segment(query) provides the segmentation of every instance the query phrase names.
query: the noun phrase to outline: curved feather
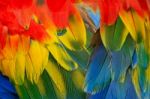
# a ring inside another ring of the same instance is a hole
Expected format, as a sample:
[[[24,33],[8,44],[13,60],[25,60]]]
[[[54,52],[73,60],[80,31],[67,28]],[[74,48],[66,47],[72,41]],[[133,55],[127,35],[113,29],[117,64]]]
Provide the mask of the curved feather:
[[[128,11],[121,10],[119,14],[119,15],[125,26],[128,30],[131,36],[136,42],[140,42],[142,40],[140,39],[145,39],[145,34],[146,36],[144,25],[144,18],[140,17],[135,11],[131,11],[133,10],[126,12]]]
[[[68,49],[73,50],[77,50],[82,48],[82,45],[81,47],[80,43],[75,39],[79,37],[75,37],[69,28],[68,27],[63,31],[58,31],[57,34],[58,39],[64,44],[64,47],[65,45]]]
[[[125,41],[128,34],[128,31],[120,18],[118,18],[115,24],[107,26],[108,25],[105,25],[101,26],[100,32],[102,33],[100,33],[103,43],[107,49],[117,51],[121,49]]]
[[[70,14],[69,21],[69,27],[74,37],[77,41],[78,43],[81,47],[79,49],[83,48],[85,46],[86,42],[86,30],[84,24],[84,23],[81,16],[80,15],[80,14],[77,10],[76,8],[72,9],[74,10],[74,12],[71,16]]]
[[[31,43],[29,51],[29,56],[31,60],[32,63],[31,63],[33,67],[33,75],[32,73],[33,77],[32,75],[34,81],[37,82],[40,75],[43,64],[42,66],[42,55],[40,46],[42,46],[36,41],[32,40]],[[29,72],[30,74],[30,71]]]
[[[125,81],[121,83],[121,82],[112,81],[110,84],[108,91],[106,95],[105,99],[115,99],[113,98],[117,99],[115,98],[124,99],[130,99],[131,98],[135,99],[139,99],[137,96],[137,95],[132,82],[131,75],[130,71],[128,71],[126,77],[125,76]]]
[[[0,98],[3,99],[19,99],[15,89],[7,77],[6,77],[1,74],[0,75]]]
[[[109,52],[107,52],[103,45],[99,45],[99,47],[95,49],[90,61],[89,66],[89,68],[86,75],[84,86],[84,91],[90,93],[94,94],[95,93],[102,89],[109,84],[111,77],[111,72],[110,67],[111,63],[109,62],[111,62],[111,58],[109,54]],[[104,74],[106,75],[103,75]]]
[[[132,62],[132,58],[135,47],[134,43],[135,44],[130,36],[129,35],[125,43],[120,51],[112,52],[111,53],[112,58],[111,62],[112,74],[112,79],[117,80],[124,81],[126,74],[127,70]]]
[[[60,99],[65,99],[66,95],[66,85],[65,85],[63,77],[60,72],[58,68],[57,69],[57,65],[52,58],[50,59],[49,57],[49,61],[46,67],[46,70],[49,75],[54,83],[59,92],[57,93],[56,91],[57,95],[57,97],[58,95]]]
[[[78,66],[76,62],[74,62],[74,61],[71,57],[67,52],[65,48],[62,44],[58,43],[54,43],[56,42],[53,43],[48,46],[47,47],[50,52],[59,64],[64,68],[69,71],[72,70],[76,69]]]

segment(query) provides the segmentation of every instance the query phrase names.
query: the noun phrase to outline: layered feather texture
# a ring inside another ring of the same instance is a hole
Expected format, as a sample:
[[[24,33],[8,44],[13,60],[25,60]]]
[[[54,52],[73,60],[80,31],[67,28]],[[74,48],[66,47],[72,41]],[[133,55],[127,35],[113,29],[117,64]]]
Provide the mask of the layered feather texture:
[[[73,0],[28,0],[24,1],[14,0],[0,0],[0,71],[3,75],[0,75],[0,98],[9,99],[54,99],[102,99],[146,99],[150,97],[150,79],[149,75],[150,69],[150,0]],[[13,84],[13,88],[11,84]]]

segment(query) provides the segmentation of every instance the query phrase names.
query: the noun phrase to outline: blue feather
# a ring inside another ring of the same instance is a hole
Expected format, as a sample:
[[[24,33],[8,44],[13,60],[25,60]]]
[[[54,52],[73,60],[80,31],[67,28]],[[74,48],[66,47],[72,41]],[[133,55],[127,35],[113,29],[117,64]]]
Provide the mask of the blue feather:
[[[93,94],[102,89],[109,84],[111,75],[110,72],[111,74],[110,67],[110,63],[111,57],[110,57],[108,52],[106,50],[103,45],[101,45],[97,48],[96,48],[94,52],[92,57],[91,58],[88,71],[87,70],[87,74],[85,80],[85,91],[89,93],[92,93]]]
[[[14,87],[13,86],[10,82],[9,79],[1,74],[0,75],[0,99],[18,99],[18,97]]]
[[[0,99],[19,99],[17,95],[10,93],[0,93]]]
[[[135,50],[134,53],[132,57],[132,66],[131,64],[132,68],[136,68],[135,67],[137,63],[137,54]]]
[[[127,74],[124,82],[120,82],[116,81],[115,80],[111,82],[109,89],[105,98],[106,99],[138,99],[137,95],[135,91],[134,86],[131,79],[131,74],[128,72]]]
[[[87,11],[89,15],[89,16],[92,20],[97,28],[99,28],[100,24],[100,14],[98,10],[95,12],[94,13],[91,9],[87,9],[89,10]]]
[[[116,80],[116,81],[120,80],[124,78],[127,70],[131,64],[132,62],[132,58],[134,50],[135,49],[133,40],[129,37],[128,37],[124,45],[120,51],[112,52],[111,51],[112,58],[112,62],[111,66],[112,70],[112,79]]]
[[[122,83],[119,82],[114,80],[111,82],[109,86],[107,86],[102,90],[97,93],[97,94],[89,96],[89,99],[138,99],[136,92],[134,88],[134,86],[131,79],[131,74],[128,70],[128,72],[126,76],[125,81]]]
[[[87,98],[90,99],[105,99],[107,93],[109,88],[109,85],[107,86],[103,89],[97,93],[93,95],[91,95]]]
[[[15,89],[10,82],[8,78],[0,74],[0,84],[1,88],[4,87],[2,88],[10,92],[15,93],[16,93]]]

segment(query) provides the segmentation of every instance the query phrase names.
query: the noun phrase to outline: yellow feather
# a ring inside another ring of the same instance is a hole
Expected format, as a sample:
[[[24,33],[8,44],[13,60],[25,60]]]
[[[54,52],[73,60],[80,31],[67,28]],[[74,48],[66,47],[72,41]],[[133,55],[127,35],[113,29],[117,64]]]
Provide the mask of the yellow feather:
[[[133,39],[136,41],[140,38],[138,37],[143,37],[144,40],[145,37],[145,33],[144,22],[143,18],[140,17],[136,12],[132,11],[127,11],[129,12],[122,10],[119,14],[123,22],[130,33]]]
[[[30,46],[29,52],[29,56],[30,56],[33,68],[33,79],[36,83],[37,82],[42,70],[42,65],[43,67],[42,62],[43,58],[42,60],[42,54],[41,50],[40,45],[37,41],[32,40]]]
[[[140,89],[138,75],[139,77],[138,72],[139,74],[138,68],[135,68],[132,73],[132,81],[134,85],[136,93],[137,93],[139,99],[141,99],[141,95],[139,94],[141,94]],[[137,67],[137,66],[136,65],[136,67]]]
[[[14,83],[18,84],[16,75],[14,74],[16,73],[15,66],[15,61],[13,58],[12,60],[4,59],[2,62],[2,67],[3,69],[2,70],[3,74],[9,77]]]
[[[145,38],[144,42],[147,53],[148,51],[149,57],[150,55],[150,49],[149,51],[150,47],[150,21],[149,17],[146,17],[145,26],[146,35]]]
[[[34,71],[33,65],[31,59],[29,55],[26,55],[26,74],[28,79],[33,83],[33,79]]]
[[[19,51],[16,53],[16,57],[15,68],[16,72],[15,73],[16,78],[17,82],[16,80],[17,84],[23,84],[24,80],[25,72],[25,61],[26,63],[25,57],[25,53],[23,51]]]
[[[60,98],[58,99],[65,99],[66,95],[66,88],[65,83],[63,77],[60,72],[58,68],[57,69],[57,64],[52,61],[49,61],[46,67],[46,70],[54,83],[54,84],[57,88],[57,90],[59,90],[58,96],[60,96]]]
[[[76,69],[78,66],[66,51],[64,47],[62,47],[64,46],[57,43],[53,43],[48,46],[47,47],[50,52],[59,64],[64,68],[69,71],[72,70]]]
[[[83,48],[85,46],[86,42],[86,30],[84,24],[84,23],[80,14],[77,10],[78,9],[75,9],[74,14],[72,14],[69,18],[69,27],[74,37],[77,41],[80,46],[79,49]]]
[[[10,68],[9,70],[10,65],[9,67],[10,63],[10,60],[6,59],[3,59],[2,61],[1,70],[3,74],[4,75],[8,76],[9,78],[11,74],[10,73]]]
[[[68,49],[73,50],[77,50],[81,48],[79,47],[83,47],[79,45],[81,44],[78,42],[73,34],[67,26],[66,31],[66,32],[59,36],[58,37],[58,38]]]
[[[48,49],[47,49],[43,46],[41,44],[40,48],[42,55],[42,66],[41,69],[42,67],[41,72],[42,73],[45,67],[48,63],[49,53]]]
[[[46,89],[45,89],[43,81],[41,77],[40,77],[38,81],[37,86],[39,90],[41,95],[42,95],[43,98],[46,97]]]
[[[73,81],[77,88],[83,90],[84,79],[84,75],[83,74],[80,70],[77,70],[72,72],[72,77]]]

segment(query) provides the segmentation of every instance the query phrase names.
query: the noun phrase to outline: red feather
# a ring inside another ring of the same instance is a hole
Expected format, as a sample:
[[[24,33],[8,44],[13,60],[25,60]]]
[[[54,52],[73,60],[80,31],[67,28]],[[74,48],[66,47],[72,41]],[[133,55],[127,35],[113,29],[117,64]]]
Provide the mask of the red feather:
[[[47,35],[47,34],[43,26],[34,22],[32,19],[28,30],[27,31],[26,30],[24,34],[29,36],[33,39],[41,41],[45,40],[44,39]]]
[[[123,3],[123,8],[128,11],[129,10],[132,8],[140,15],[143,16],[143,11],[141,7],[139,2],[137,1],[139,0],[124,0]]]
[[[0,49],[3,49],[6,43],[6,39],[8,31],[7,27],[2,25],[0,22]]]
[[[61,28],[65,28],[68,24],[68,19],[69,17],[72,4],[70,0],[47,0],[47,4],[52,16],[53,21],[57,27]]]
[[[19,23],[15,15],[13,15],[15,14],[9,11],[5,10],[4,11],[0,13],[0,21],[3,25],[7,26],[10,34],[16,34],[20,33],[24,31],[24,29]]]
[[[31,6],[33,2],[33,0],[11,0],[11,3],[10,4],[12,8],[23,9],[21,8],[26,8]]]
[[[105,24],[109,25],[114,24],[117,19],[118,15],[118,14],[120,10],[121,5],[120,0],[99,0],[99,5],[100,9],[101,19],[102,24]]]
[[[138,0],[139,3],[141,7],[146,13],[150,13],[150,0]]]

